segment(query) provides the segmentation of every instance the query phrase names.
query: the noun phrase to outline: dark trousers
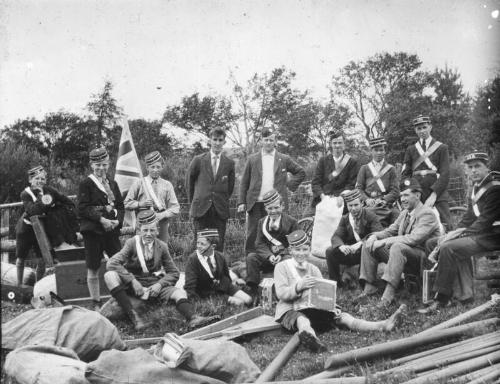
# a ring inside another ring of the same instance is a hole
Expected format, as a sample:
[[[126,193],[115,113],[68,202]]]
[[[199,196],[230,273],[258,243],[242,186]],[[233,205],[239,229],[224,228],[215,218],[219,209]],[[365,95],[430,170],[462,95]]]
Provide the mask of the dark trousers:
[[[334,248],[330,247],[326,249],[326,259],[328,268],[329,278],[330,280],[334,280],[341,283],[340,265],[344,265],[351,266],[360,264],[361,256],[361,248],[353,254],[345,254],[340,251],[338,247]]]
[[[194,237],[194,241],[196,246],[197,236],[197,232],[202,229],[208,228],[217,229],[219,236],[219,243],[216,248],[216,251],[223,252],[226,229],[227,219],[222,219],[217,212],[213,204],[203,216],[199,217],[193,218],[193,222],[195,230]]]
[[[245,251],[247,255],[252,252],[255,252],[255,242],[257,234],[258,226],[258,221],[267,215],[267,213],[264,207],[264,203],[260,202],[256,202],[250,211],[247,212],[247,236],[245,244]]]
[[[258,285],[261,280],[260,272],[274,272],[274,265],[266,258],[260,257],[255,253],[249,253],[246,258],[247,272],[247,277],[246,282],[250,285]]]
[[[435,206],[439,213],[440,220],[443,225],[444,226],[446,231],[448,231],[453,230],[451,220],[451,216],[449,206],[449,204],[447,200],[442,200],[444,201],[436,201]]]
[[[463,268],[466,263],[470,262],[471,256],[477,253],[483,252],[488,250],[470,237],[457,238],[459,239],[450,240],[441,245],[439,253],[437,275],[434,288],[439,294],[449,297],[451,297],[453,293],[453,284],[455,279],[459,272],[459,268]]]
[[[86,264],[88,269],[96,271],[100,268],[101,260],[103,257],[104,250],[110,258],[115,254],[120,251],[121,245],[118,234],[115,231],[102,234],[98,234],[91,232],[86,232],[82,233],[84,243],[86,259]]]

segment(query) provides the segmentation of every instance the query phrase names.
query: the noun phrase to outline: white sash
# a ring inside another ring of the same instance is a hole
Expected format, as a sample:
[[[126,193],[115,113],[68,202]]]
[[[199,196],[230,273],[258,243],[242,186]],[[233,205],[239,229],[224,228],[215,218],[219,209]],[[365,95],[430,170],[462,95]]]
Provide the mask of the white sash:
[[[33,201],[34,202],[36,202],[37,199],[30,187],[26,187],[24,190],[29,194]]]
[[[211,270],[205,257],[197,251],[196,251],[198,259],[201,264],[206,271],[209,275],[212,280],[215,280],[214,276]],[[215,261],[215,257],[214,255],[214,259]]]
[[[335,166],[335,170],[332,171],[331,176],[333,177],[337,177],[343,170],[347,164],[347,163],[351,157],[348,154],[344,154],[342,159],[338,165],[338,167],[336,163]]]
[[[484,186],[480,188],[476,196],[473,188],[471,195],[471,201],[473,206],[473,210],[476,217],[480,216],[480,213],[479,208],[477,203],[487,190],[491,187],[500,185],[500,181],[491,181]]]
[[[349,222],[352,228],[354,236],[357,242],[361,241],[361,238],[357,232],[356,232],[354,223],[354,219],[351,213],[349,213],[348,218],[349,218]]]
[[[148,274],[149,272],[146,265],[144,256],[141,244],[141,239],[139,235],[136,235],[135,238],[136,244],[136,248],[137,254],[143,273]]]
[[[106,194],[106,197],[108,194],[104,186],[103,185],[97,178],[94,174],[90,174],[89,177],[96,185],[100,190]]]
[[[266,216],[263,221],[262,227],[262,231],[264,235],[273,245],[278,246],[283,246],[283,244],[278,240],[272,237],[269,233],[267,229],[267,225],[269,221],[270,217],[268,216]]]
[[[386,193],[386,189],[381,179],[381,178],[388,170],[392,168],[392,165],[388,164],[381,169],[380,172],[377,172],[372,161],[368,163],[368,167],[370,170],[372,174],[373,179],[375,180],[379,188],[382,193]]]
[[[430,161],[429,156],[437,150],[441,144],[439,141],[435,141],[424,153],[424,151],[419,141],[415,144],[416,149],[420,156],[420,158],[416,160],[412,167],[414,171],[422,162],[425,162],[428,167],[432,170],[436,172],[437,172],[437,167],[435,167],[433,163]]]
[[[158,197],[154,191],[154,190],[151,183],[151,178],[149,177],[145,177],[144,179],[145,183],[145,187],[147,191],[154,203],[156,207],[159,211],[162,211],[166,209],[165,205]]]

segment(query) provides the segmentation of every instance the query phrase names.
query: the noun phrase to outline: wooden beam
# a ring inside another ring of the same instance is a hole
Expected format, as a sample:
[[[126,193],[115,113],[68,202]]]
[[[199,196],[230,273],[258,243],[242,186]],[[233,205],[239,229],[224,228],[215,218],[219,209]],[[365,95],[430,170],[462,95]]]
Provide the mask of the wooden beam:
[[[487,311],[500,303],[500,294],[493,294],[489,301],[479,306],[446,321],[436,325],[430,328],[419,333],[418,335],[424,335],[434,331],[448,328],[467,321]]]
[[[288,361],[292,356],[298,348],[300,344],[300,340],[297,333],[295,333],[275,358],[256,380],[255,383],[263,383],[272,380]]]
[[[224,330],[236,324],[238,324],[248,320],[253,319],[264,314],[263,307],[256,307],[251,309],[229,317],[212,324],[206,326],[184,334],[181,336],[184,338],[196,338],[200,336]]]
[[[51,251],[52,248],[50,244],[49,240],[47,236],[42,222],[41,221],[39,216],[35,215],[30,217],[30,221],[31,221],[34,232],[37,239],[41,254],[45,262],[46,268],[51,268],[54,266]]]
[[[366,347],[330,356],[325,363],[325,369],[331,369],[343,366],[392,355],[420,346],[430,344],[442,340],[462,335],[471,332],[477,332],[483,329],[500,323],[500,318],[494,318],[454,327],[448,329],[435,331],[425,335],[416,335],[409,337],[384,343]]]
[[[90,297],[83,297],[83,298],[63,299],[67,306],[68,305],[84,305],[91,304],[94,300]],[[101,301],[104,301],[112,297],[109,295],[100,295]]]

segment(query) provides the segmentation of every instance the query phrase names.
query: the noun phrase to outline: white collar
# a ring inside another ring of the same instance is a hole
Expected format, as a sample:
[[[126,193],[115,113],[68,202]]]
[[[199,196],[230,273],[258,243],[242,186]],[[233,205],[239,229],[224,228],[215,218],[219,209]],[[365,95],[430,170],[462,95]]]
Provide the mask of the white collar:
[[[332,156],[335,162],[336,163],[341,161],[344,157],[345,153],[341,153],[343,154],[339,157],[335,157],[335,154],[334,156],[332,152]]]
[[[270,153],[266,153],[262,148],[261,153],[261,155],[264,156],[270,156],[274,157],[275,155],[276,150],[274,148],[273,151]]]
[[[372,158],[372,162],[374,166],[382,168],[381,167],[383,166],[384,162],[385,159],[381,159],[383,160],[379,162],[377,162],[373,159]]]
[[[212,159],[215,157],[217,157],[219,160],[222,154],[222,152],[218,154],[215,154],[211,149],[210,151],[210,155]]]
[[[432,140],[432,136],[430,136],[426,139],[425,140],[426,149],[428,149],[430,145]],[[421,143],[422,142],[419,138],[419,142]]]
[[[154,239],[151,243],[147,244],[141,236],[141,240],[142,244],[150,250],[151,250],[154,244]]]

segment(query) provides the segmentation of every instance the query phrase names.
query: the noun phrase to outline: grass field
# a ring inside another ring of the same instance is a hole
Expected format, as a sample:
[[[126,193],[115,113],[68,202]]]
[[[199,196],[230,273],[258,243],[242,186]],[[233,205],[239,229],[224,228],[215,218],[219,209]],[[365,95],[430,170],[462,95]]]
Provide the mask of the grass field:
[[[361,333],[344,330],[335,329],[319,335],[320,339],[328,345],[328,352],[317,354],[312,353],[302,347],[296,352],[275,380],[295,380],[304,378],[322,371],[326,359],[331,354],[350,350],[412,335],[480,304],[488,300],[491,293],[482,282],[475,285],[476,297],[475,303],[464,306],[458,304],[430,317],[416,313],[415,309],[420,305],[420,296],[410,295],[406,290],[400,290],[398,298],[401,303],[406,303],[409,309],[407,314],[402,320],[396,330],[391,333]],[[168,332],[175,332],[179,334],[186,332],[185,323],[173,306],[150,308],[145,317],[153,321],[153,325],[143,332],[136,333],[128,321],[114,321],[123,339],[160,336]],[[247,350],[251,358],[262,370],[266,368],[287,342],[292,335],[286,333],[276,336],[257,336],[239,341]],[[373,308],[376,303],[376,299],[372,299],[367,305],[359,307],[352,303],[352,298],[361,291],[340,289],[338,301],[343,310],[355,316],[370,320],[379,320],[388,317],[398,306],[393,306],[387,311],[380,311]],[[237,309],[227,306],[223,297],[217,297],[210,300],[195,302],[197,312],[206,315],[216,314],[226,317],[244,310],[244,308]],[[20,305],[2,302],[2,322],[8,321],[24,311],[31,309],[29,305]],[[352,367],[352,373],[345,375],[354,375],[370,373],[384,365],[384,359],[372,365],[358,365]],[[500,308],[498,307],[481,317],[486,318],[499,314]],[[401,380],[388,378],[377,382],[397,382]],[[5,357],[2,353],[2,364]]]

